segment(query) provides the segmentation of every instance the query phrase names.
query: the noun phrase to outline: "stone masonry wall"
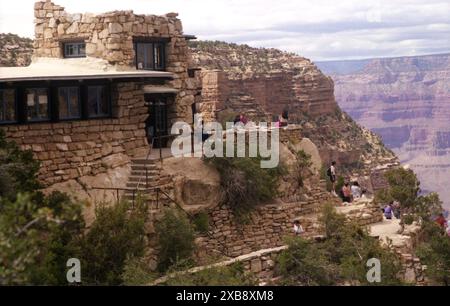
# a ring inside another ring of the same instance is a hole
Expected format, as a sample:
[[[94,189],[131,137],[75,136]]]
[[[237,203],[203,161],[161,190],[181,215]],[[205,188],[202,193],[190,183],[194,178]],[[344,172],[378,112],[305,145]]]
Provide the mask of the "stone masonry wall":
[[[145,130],[145,121],[148,115],[141,84],[137,83],[120,83],[113,86],[112,104],[113,108],[113,114],[116,118],[107,119],[83,120],[55,123],[35,123],[23,125],[14,125],[1,127],[5,130],[8,139],[13,140],[25,149],[31,149],[36,157],[41,163],[39,178],[45,185],[49,185],[87,175],[95,175],[108,169],[117,167],[129,162],[129,158],[143,150],[148,151],[148,145]]]
[[[237,222],[233,215],[231,209],[225,206],[218,207],[209,213],[210,219],[210,230],[211,236],[206,235],[197,239],[198,248],[202,254],[198,256],[216,254],[225,254],[230,257],[235,257],[255,251],[259,250],[283,245],[283,238],[287,235],[292,235],[293,220],[299,220],[306,232],[304,236],[311,236],[319,234],[319,226],[316,221],[316,214],[320,209],[321,205],[332,200],[330,194],[319,187],[311,192],[316,196],[308,200],[292,203],[283,203],[259,206],[251,215],[249,222],[242,224]]]
[[[86,57],[102,58],[122,70],[135,70],[135,54],[133,38],[140,37],[167,39],[166,50],[166,71],[174,73],[174,79],[167,84],[179,91],[176,98],[176,107],[173,113],[169,114],[171,121],[183,120],[187,122],[192,121],[191,106],[194,102],[194,98],[198,86],[195,78],[190,78],[188,74],[189,52],[186,39],[183,35],[182,23],[177,17],[177,13],[170,13],[163,16],[134,14],[133,11],[117,11],[96,15],[88,13],[82,14],[69,14],[61,7],[48,0],[44,2],[35,2],[35,30],[34,57],[44,57],[63,58],[63,52],[62,44],[66,41],[82,40],[86,43]]]

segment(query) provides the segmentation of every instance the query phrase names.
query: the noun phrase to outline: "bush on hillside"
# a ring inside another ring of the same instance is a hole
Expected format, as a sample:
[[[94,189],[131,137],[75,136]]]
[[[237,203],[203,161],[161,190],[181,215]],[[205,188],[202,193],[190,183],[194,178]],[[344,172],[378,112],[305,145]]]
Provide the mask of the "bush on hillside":
[[[237,218],[243,217],[257,205],[268,202],[274,199],[277,194],[278,179],[285,171],[282,164],[275,168],[260,168],[261,157],[249,158],[214,157],[207,159],[220,173],[222,192],[222,203],[230,206],[233,210]]]
[[[165,272],[172,266],[179,264],[181,262],[190,260],[195,248],[194,240],[195,238],[195,234],[194,229],[185,213],[175,209],[166,209],[161,219],[157,222],[155,227],[160,249],[159,253],[158,268],[160,272]]]
[[[134,206],[124,200],[114,205],[108,206],[104,204],[100,205],[96,208],[96,218],[88,232],[79,240],[80,248],[80,258],[83,271],[82,278],[83,284],[96,285],[120,285],[123,281],[122,276],[126,260],[132,258],[138,258],[143,256],[146,244],[145,223],[148,214],[146,205],[138,201]]]
[[[348,283],[359,285],[392,285],[401,283],[398,277],[401,267],[400,261],[395,253],[388,248],[382,247],[377,239],[370,237],[367,230],[345,220],[344,216],[336,213],[331,204],[326,204],[324,208],[320,219],[326,235],[326,239],[320,242],[309,241],[299,237],[288,239],[289,248],[280,255],[277,261],[277,270],[283,278],[283,282],[292,285],[336,285]],[[366,276],[367,271],[366,262],[372,258],[380,259],[382,270],[381,283],[368,283]]]

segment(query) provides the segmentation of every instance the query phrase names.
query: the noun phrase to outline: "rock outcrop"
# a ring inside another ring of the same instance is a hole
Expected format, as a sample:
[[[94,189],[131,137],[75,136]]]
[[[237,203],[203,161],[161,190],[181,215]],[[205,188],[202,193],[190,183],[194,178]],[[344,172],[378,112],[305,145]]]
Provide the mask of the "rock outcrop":
[[[450,115],[450,54],[413,57],[406,57],[386,59],[375,59],[354,63],[350,61],[332,65],[330,63],[318,64],[335,79],[335,90],[336,98],[341,107],[347,112],[359,123],[380,135],[386,145],[392,149],[399,157],[402,163],[409,164],[418,175],[423,189],[427,191],[435,191],[439,193],[447,208],[450,207],[450,190],[447,186],[450,166],[450,125],[448,119]]]
[[[275,120],[284,111],[289,111],[289,122],[299,124],[301,135],[308,138],[318,147],[323,163],[328,164],[331,160],[335,160],[346,169],[372,168],[377,165],[395,160],[395,156],[385,148],[378,137],[369,131],[359,126],[347,115],[341,111],[334,98],[334,85],[332,79],[326,76],[309,60],[300,56],[274,49],[254,48],[244,45],[229,44],[221,42],[191,42],[192,63],[202,68],[202,101],[200,109],[207,121],[217,116],[221,122],[225,119],[232,120],[237,113],[245,113],[250,119]]]
[[[31,61],[31,57],[33,50],[33,42],[31,39],[23,38],[13,34],[0,34],[0,67],[6,67],[25,66],[29,65]]]

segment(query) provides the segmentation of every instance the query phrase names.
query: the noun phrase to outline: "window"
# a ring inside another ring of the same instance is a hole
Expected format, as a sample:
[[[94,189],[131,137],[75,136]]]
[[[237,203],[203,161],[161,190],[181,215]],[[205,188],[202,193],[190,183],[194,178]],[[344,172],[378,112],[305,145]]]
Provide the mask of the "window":
[[[88,105],[89,117],[105,117],[110,115],[110,106],[107,98],[105,86],[88,86]]]
[[[136,43],[136,63],[137,69],[144,70],[165,70],[165,44],[160,42],[152,42],[150,43]]]
[[[16,114],[16,97],[15,90],[13,89],[7,89],[3,90],[0,90],[0,123],[8,123],[15,122],[17,121]]]
[[[71,43],[65,43],[64,46],[64,57],[69,58],[86,57],[86,52],[85,43],[83,42],[73,42]]]
[[[34,89],[26,89],[26,97],[27,119],[30,121],[43,121],[49,119],[49,111],[48,94],[48,90],[45,88],[36,88]]]
[[[79,95],[79,87],[62,87],[58,89],[59,119],[75,119],[81,117],[80,102]]]

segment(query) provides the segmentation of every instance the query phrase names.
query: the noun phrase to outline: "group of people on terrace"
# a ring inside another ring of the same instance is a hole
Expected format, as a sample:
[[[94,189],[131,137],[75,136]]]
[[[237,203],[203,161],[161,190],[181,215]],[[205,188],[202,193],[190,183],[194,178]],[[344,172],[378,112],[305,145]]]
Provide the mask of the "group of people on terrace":
[[[344,204],[349,204],[360,199],[366,198],[366,190],[361,187],[357,180],[350,182],[348,181],[344,183],[338,192],[340,193],[339,196],[336,192],[337,175],[336,172],[336,161],[332,161],[326,173],[328,178],[331,183],[331,192],[334,196],[342,198]]]

